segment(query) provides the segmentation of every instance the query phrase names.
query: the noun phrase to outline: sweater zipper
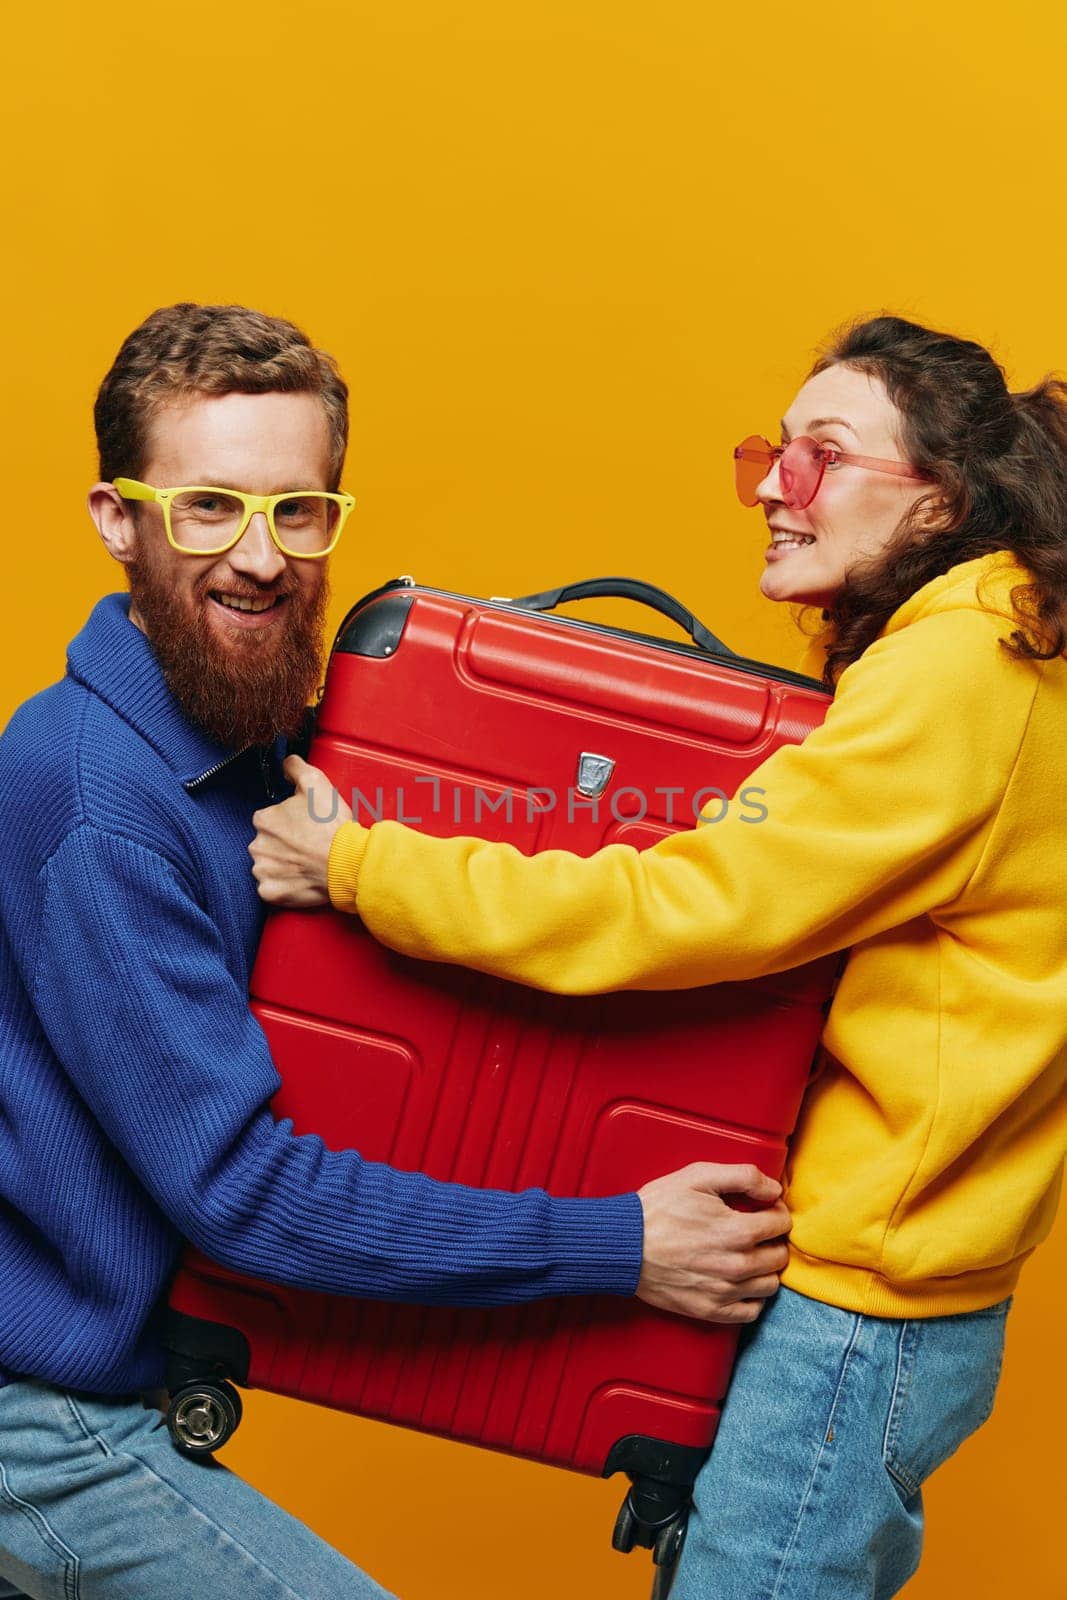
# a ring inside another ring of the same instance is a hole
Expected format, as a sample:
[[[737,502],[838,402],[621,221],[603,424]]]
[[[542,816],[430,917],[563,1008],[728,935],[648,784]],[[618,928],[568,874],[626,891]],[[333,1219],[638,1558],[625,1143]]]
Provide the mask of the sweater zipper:
[[[268,800],[273,803],[279,798],[275,791],[271,778],[269,761],[266,747],[258,746],[258,753],[261,775]]]
[[[233,762],[248,753],[251,749],[256,748],[261,777],[268,800],[273,802],[281,798],[272,781],[269,761],[265,747],[249,745],[229,756],[195,778],[184,782],[183,786],[187,792],[193,792]]]
[[[235,752],[195,778],[183,781],[183,786],[187,792],[191,792],[213,777],[227,766],[245,754],[253,747],[249,745],[240,751]]]

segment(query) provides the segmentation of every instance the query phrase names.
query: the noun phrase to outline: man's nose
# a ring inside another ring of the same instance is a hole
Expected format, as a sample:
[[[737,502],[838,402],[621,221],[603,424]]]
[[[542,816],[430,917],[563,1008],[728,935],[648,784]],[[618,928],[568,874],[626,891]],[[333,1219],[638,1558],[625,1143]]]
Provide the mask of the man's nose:
[[[243,574],[260,583],[270,583],[279,577],[286,567],[286,558],[274,543],[271,537],[265,513],[261,511],[253,514],[246,529],[237,543],[228,553],[230,563],[235,571]]]

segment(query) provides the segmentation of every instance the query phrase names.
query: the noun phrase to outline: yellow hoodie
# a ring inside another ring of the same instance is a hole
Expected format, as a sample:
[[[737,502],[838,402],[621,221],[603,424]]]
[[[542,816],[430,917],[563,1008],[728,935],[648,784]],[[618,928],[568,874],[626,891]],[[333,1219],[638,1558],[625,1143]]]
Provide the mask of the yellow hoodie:
[[[997,641],[1013,632],[1011,589],[1031,577],[1008,552],[997,552],[956,566],[915,593],[841,677],[824,723],[800,745],[779,748],[745,782],[765,788],[763,821],[731,809],[722,821],[676,834],[644,852],[614,844],[587,860],[555,849],[528,858],[508,844],[430,838],[394,822],[339,828],[329,856],[329,892],[336,907],[357,912],[377,939],[408,955],[457,963],[551,991],[667,990],[772,973],[851,946],[823,1034],[824,1064],[805,1101],[786,1171],[786,1199],[794,1219],[784,1284],[817,1299],[875,1316],[925,1316],[983,1308],[1011,1293],[1023,1261],[1051,1228],[1059,1193],[1067,1122],[1067,660],[1014,660]]]

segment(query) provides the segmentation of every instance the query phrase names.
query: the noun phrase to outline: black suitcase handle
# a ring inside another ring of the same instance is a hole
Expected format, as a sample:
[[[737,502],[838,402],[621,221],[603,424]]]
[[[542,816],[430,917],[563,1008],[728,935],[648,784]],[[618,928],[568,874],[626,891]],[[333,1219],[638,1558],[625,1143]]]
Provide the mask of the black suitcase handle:
[[[533,611],[547,611],[567,602],[590,598],[618,598],[631,599],[648,606],[679,625],[699,648],[720,656],[734,656],[734,652],[719,639],[672,595],[652,584],[624,577],[607,577],[576,582],[556,589],[514,599],[511,604]]]

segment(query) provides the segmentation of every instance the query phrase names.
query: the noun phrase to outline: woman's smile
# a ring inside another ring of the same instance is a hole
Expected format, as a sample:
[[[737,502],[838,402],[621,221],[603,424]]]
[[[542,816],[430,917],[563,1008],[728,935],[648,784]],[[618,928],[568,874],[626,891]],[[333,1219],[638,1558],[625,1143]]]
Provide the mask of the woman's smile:
[[[772,537],[772,542],[765,552],[765,560],[770,561],[778,560],[791,551],[802,548],[815,542],[814,535],[776,527],[771,525],[769,529]]]

